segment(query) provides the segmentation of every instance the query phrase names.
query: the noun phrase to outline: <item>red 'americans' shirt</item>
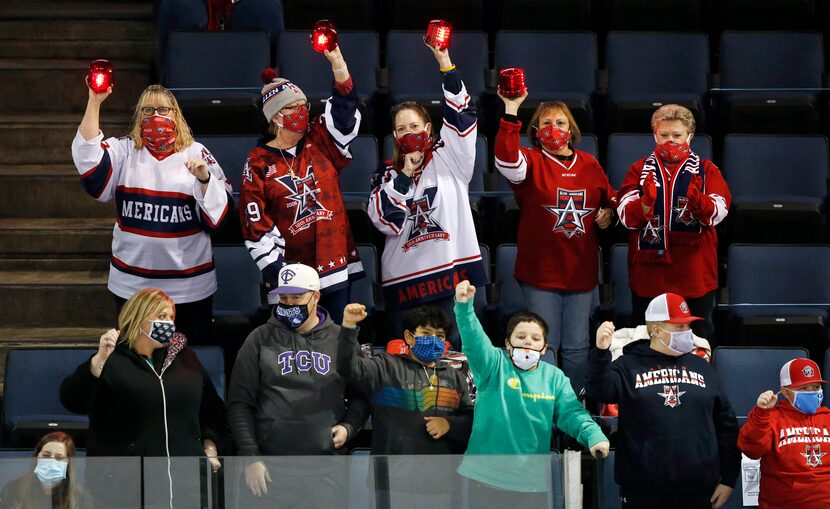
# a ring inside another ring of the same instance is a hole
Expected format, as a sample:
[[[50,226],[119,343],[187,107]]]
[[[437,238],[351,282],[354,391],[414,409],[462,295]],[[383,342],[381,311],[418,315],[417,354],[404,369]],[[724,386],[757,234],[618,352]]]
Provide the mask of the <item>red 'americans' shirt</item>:
[[[509,181],[520,210],[517,257],[514,277],[521,282],[542,288],[566,291],[590,291],[598,284],[598,226],[594,223],[599,208],[612,208],[615,194],[604,171],[594,157],[580,150],[574,150],[573,158],[566,161],[560,160],[538,148],[520,147],[521,122],[502,119],[495,143],[495,166]]]

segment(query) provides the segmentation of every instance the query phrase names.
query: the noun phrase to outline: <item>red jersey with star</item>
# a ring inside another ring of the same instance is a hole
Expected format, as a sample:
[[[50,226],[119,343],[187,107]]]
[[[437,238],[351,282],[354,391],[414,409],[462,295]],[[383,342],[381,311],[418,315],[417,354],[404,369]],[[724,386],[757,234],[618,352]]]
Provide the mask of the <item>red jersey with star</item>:
[[[517,280],[541,288],[569,291],[589,291],[598,284],[598,227],[594,221],[599,208],[611,208],[615,194],[604,171],[594,157],[580,150],[574,150],[573,158],[566,161],[560,160],[538,148],[520,147],[521,123],[502,119],[495,143],[495,164],[500,173],[509,180],[520,209],[517,258],[514,276]]]
[[[753,408],[739,434],[738,445],[744,454],[751,458],[761,460],[761,472],[759,505],[761,509],[787,507],[808,508],[830,507],[830,428],[830,409],[822,406],[812,415],[803,413],[796,409],[780,395],[778,405],[771,409]]]
[[[332,122],[331,107],[315,120],[310,130],[296,147],[294,154],[269,146],[262,142],[250,152],[243,172],[240,199],[240,212],[243,236],[250,253],[273,288],[278,269],[285,263],[302,263],[316,269],[320,277],[322,289],[332,291],[343,287],[352,279],[362,277],[363,271],[352,235],[339,186],[339,174],[351,161],[348,152],[348,144],[354,136],[343,135],[334,118],[334,134],[327,122]],[[353,135],[357,134],[357,126],[353,126]]]

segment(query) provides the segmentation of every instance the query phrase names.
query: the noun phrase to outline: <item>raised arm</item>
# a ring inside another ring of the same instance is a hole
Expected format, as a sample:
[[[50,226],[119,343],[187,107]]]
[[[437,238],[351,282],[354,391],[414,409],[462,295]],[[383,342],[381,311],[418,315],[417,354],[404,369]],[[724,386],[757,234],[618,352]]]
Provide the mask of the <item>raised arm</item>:
[[[621,395],[622,389],[622,379],[615,367],[611,365],[611,358],[610,347],[615,328],[613,322],[604,322],[599,328],[596,335],[596,348],[590,352],[586,390],[588,396],[603,403],[617,403]]]
[[[500,125],[496,137],[494,151],[496,169],[506,178],[513,183],[523,182],[527,173],[527,160],[520,142],[520,132],[522,125],[517,116],[520,107],[528,95],[527,91],[521,96],[514,98],[508,98],[498,94],[505,106],[505,114],[500,121]]]
[[[326,135],[318,137],[326,140],[321,147],[339,172],[351,162],[350,144],[357,137],[361,121],[361,114],[357,107],[359,102],[352,78],[338,45],[334,50],[324,52],[331,65],[334,78],[331,97],[325,102],[325,111],[312,126],[312,132]]]
[[[740,429],[737,442],[739,449],[747,456],[753,459],[759,459],[772,451],[775,438],[771,423],[772,410],[777,402],[777,396],[771,391],[766,391],[760,395],[755,406],[750,412],[745,423]]]
[[[473,305],[476,288],[466,280],[459,283],[456,287],[455,305],[454,309],[458,328],[462,344],[462,351],[466,355],[478,389],[483,389],[489,381],[490,376],[497,366],[499,356],[503,355],[501,351],[493,346],[475,314]]]
[[[359,329],[356,325],[367,317],[364,305],[352,303],[346,306],[343,312],[343,321],[338,340],[337,359],[337,368],[338,374],[366,393],[371,396],[380,384],[381,374],[380,366],[372,359],[364,359],[358,355],[359,345],[357,340]]]

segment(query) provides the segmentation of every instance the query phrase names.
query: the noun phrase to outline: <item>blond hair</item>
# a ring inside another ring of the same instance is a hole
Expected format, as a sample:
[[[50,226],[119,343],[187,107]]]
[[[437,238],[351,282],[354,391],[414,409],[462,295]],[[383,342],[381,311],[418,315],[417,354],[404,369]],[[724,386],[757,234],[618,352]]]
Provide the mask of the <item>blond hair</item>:
[[[535,136],[534,130],[538,130],[541,117],[552,110],[558,110],[564,115],[568,122],[571,136],[571,143],[577,143],[581,136],[581,132],[577,124],[569,107],[562,101],[548,101],[540,103],[530,119],[526,132],[532,144],[539,148],[541,147]]]
[[[172,299],[161,290],[153,288],[145,288],[135,293],[124,305],[119,313],[118,324],[120,331],[119,341],[126,343],[132,348],[142,332],[140,327],[146,319],[151,319],[157,316],[168,306],[172,306],[175,314],[175,305]]]
[[[660,107],[653,114],[651,120],[651,125],[652,131],[656,133],[658,124],[663,121],[680,121],[684,127],[690,134],[695,132],[696,126],[696,122],[693,114],[688,108],[675,104],[668,104]]]
[[[143,146],[141,134],[141,121],[143,117],[141,109],[146,106],[150,106],[161,98],[166,99],[173,109],[170,115],[174,121],[175,127],[176,139],[174,145],[174,150],[178,152],[190,146],[195,141],[193,137],[191,129],[185,120],[180,107],[174,95],[167,89],[160,85],[150,85],[143,91],[136,104],[133,116],[130,137],[133,141],[136,149],[140,150]]]

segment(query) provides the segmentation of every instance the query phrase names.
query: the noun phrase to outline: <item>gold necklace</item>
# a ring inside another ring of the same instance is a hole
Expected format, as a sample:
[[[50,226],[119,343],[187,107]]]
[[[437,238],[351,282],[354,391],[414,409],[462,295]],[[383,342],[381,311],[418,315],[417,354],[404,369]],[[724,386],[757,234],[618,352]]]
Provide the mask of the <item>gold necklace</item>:
[[[280,154],[282,157],[287,167],[288,165],[289,172],[293,180],[294,177],[295,179],[295,174],[293,168],[294,163],[296,160],[293,156],[292,158],[292,162],[290,165],[284,155],[284,153],[283,149],[278,149],[280,150]]]
[[[429,388],[431,391],[434,390],[434,386],[432,382],[432,380],[429,375],[426,367],[422,363],[422,367],[425,373],[425,375],[429,384]],[[433,366],[433,377],[437,376],[436,375],[436,372],[437,366]]]

